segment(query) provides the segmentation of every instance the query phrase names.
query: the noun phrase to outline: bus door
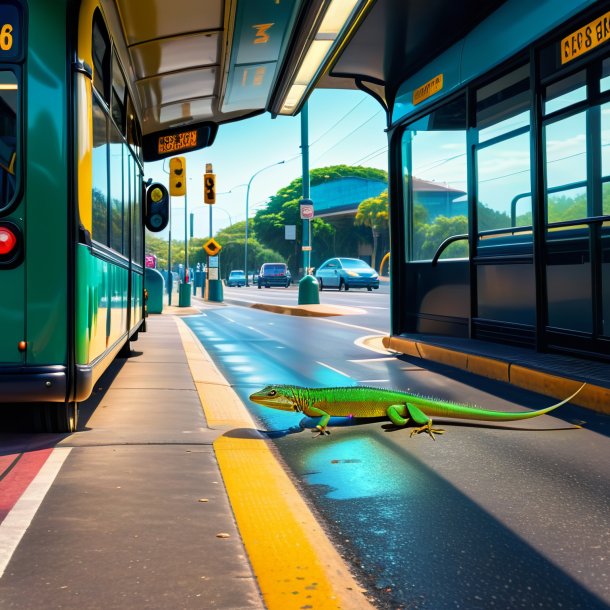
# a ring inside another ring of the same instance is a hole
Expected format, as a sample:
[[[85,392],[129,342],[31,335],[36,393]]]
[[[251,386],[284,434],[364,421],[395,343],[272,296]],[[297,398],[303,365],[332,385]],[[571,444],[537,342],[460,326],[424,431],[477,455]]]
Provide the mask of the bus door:
[[[610,58],[547,85],[543,92],[544,208],[545,281],[546,315],[544,339],[546,346],[563,350],[590,352],[608,355],[610,351]]]
[[[530,167],[530,109],[529,64],[525,64],[475,91],[476,125],[474,155],[476,186],[476,238],[472,255],[472,270],[475,303],[473,309],[472,331],[473,337],[532,347],[536,344],[536,290],[533,249],[531,178]]]

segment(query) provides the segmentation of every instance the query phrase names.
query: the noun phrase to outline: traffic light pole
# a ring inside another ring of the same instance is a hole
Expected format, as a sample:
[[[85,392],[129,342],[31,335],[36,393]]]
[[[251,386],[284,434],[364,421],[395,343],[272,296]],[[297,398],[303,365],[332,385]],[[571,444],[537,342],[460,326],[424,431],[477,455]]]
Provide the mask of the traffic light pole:
[[[300,112],[301,118],[301,140],[302,162],[302,193],[303,199],[309,199],[310,195],[309,155],[308,132],[308,103],[305,102]],[[302,226],[303,265],[303,276],[308,275],[311,264],[311,219],[303,219]]]
[[[173,283],[171,252],[172,239],[171,232],[171,196],[170,198],[170,206],[169,215],[170,219],[169,221],[168,244],[168,305],[171,306]]]
[[[190,279],[188,276],[188,230],[188,213],[187,194],[185,190],[184,201],[185,209],[184,213],[185,241],[185,269],[184,282],[188,283]]]

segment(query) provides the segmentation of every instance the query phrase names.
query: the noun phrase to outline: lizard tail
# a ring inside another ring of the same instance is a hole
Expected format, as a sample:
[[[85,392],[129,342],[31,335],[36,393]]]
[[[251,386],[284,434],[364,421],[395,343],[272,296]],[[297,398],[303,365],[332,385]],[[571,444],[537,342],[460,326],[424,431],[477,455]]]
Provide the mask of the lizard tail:
[[[579,394],[587,384],[583,383],[574,393],[563,400],[555,404],[543,409],[537,410],[532,412],[516,414],[514,415],[519,415],[518,419],[525,419],[534,417],[548,413],[569,402]]]
[[[446,407],[450,405],[444,405],[447,412],[446,415],[467,419],[477,419],[483,421],[514,421],[532,418],[546,414],[569,402],[579,394],[586,385],[584,382],[581,387],[575,392],[563,400],[548,407],[539,410],[523,412],[514,412],[494,411],[470,407],[459,408],[459,411]],[[441,417],[445,415],[440,408],[434,415]],[[433,415],[430,411],[426,411],[427,416]]]

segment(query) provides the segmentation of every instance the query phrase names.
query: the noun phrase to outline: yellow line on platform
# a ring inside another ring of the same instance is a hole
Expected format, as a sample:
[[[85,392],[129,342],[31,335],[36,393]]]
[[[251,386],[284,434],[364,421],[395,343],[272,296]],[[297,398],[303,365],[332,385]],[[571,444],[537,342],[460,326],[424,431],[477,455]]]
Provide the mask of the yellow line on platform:
[[[225,433],[214,441],[214,450],[240,533],[268,610],[297,610],[308,608],[319,610],[373,610],[373,607],[343,561],[275,455],[272,444],[259,433],[244,405],[220,373],[205,350],[183,321],[176,319],[185,351],[209,426],[226,428]]]

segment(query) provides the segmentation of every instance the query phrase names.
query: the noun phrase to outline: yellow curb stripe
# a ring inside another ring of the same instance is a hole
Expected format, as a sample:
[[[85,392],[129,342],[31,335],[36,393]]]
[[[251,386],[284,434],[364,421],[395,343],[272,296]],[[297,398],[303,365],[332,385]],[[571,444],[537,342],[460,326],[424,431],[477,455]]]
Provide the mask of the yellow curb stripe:
[[[325,609],[364,609],[372,607],[360,592],[359,587],[328,540],[324,532],[263,440],[232,437],[230,433],[214,441],[214,447],[236,520],[268,610],[297,610],[305,608]]]
[[[276,458],[267,441],[260,437],[250,415],[239,398],[220,373],[206,351],[183,321],[175,318],[208,425],[218,427],[225,426],[231,429],[213,442],[214,450],[240,533],[268,610],[298,610],[309,607],[321,610],[374,610],[362,590],[316,520],[311,511]]]

